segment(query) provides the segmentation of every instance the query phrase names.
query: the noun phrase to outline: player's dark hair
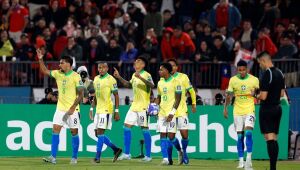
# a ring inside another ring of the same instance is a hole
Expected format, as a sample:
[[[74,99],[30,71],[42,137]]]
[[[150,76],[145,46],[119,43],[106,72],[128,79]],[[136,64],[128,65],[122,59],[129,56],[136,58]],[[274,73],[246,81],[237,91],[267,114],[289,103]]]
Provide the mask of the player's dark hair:
[[[61,59],[64,60],[65,60],[65,62],[69,63],[71,67],[73,64],[73,60],[71,56],[65,55],[66,56],[62,56]]]
[[[170,63],[166,62],[165,62],[161,64],[161,66],[168,70],[168,71],[171,75],[172,69],[172,65]]]
[[[262,52],[257,55],[257,59],[259,59],[263,57],[266,57],[271,58],[270,54],[266,51],[264,51]]]
[[[247,67],[247,63],[243,60],[241,60],[237,63],[237,67],[243,66]]]
[[[148,67],[148,61],[146,57],[144,56],[139,56],[135,59],[138,60],[139,59],[143,61],[145,66],[144,69],[147,69]]]
[[[177,67],[178,65],[178,63],[176,59],[172,58],[166,61],[169,62],[174,62]]]

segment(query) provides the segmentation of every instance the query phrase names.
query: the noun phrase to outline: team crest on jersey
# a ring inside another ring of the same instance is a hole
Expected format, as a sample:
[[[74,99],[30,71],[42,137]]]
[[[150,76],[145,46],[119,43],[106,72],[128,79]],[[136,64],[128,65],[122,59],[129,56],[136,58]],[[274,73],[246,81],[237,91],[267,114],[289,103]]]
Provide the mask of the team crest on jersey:
[[[66,85],[67,80],[63,80],[62,85]]]
[[[178,85],[176,88],[177,91],[180,91],[181,90],[181,86]]]
[[[163,89],[164,94],[165,93],[167,93],[167,88],[165,86]]]
[[[241,86],[242,91],[245,91],[246,90],[246,86],[244,85]]]

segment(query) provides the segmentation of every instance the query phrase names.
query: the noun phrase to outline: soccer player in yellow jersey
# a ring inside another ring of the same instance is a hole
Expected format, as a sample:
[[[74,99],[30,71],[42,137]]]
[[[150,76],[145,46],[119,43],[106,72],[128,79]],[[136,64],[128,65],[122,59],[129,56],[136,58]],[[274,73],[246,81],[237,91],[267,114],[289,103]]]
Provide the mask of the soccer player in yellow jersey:
[[[40,50],[38,48],[37,53],[39,60],[40,69],[43,74],[53,77],[56,81],[59,95],[58,100],[56,111],[53,118],[53,122],[51,151],[51,155],[47,158],[43,158],[44,161],[55,164],[56,162],[56,155],[58,150],[59,140],[59,134],[63,125],[67,125],[70,129],[72,136],[72,145],[73,151],[72,158],[70,164],[77,164],[77,158],[79,143],[78,129],[80,126],[79,111],[79,104],[81,100],[82,102],[84,88],[81,79],[80,75],[72,70],[72,65],[73,61],[71,57],[67,56],[62,56],[59,64],[60,70],[48,70],[45,65],[43,61],[43,56]]]
[[[252,97],[252,92],[259,88],[259,80],[255,77],[247,72],[247,63],[241,59],[237,64],[238,74],[235,76],[231,77],[229,82],[229,86],[226,92],[226,100],[223,113],[225,118],[228,119],[228,114],[227,107],[230,102],[232,96],[235,96],[233,112],[235,129],[237,133],[238,137],[237,143],[237,147],[239,159],[239,164],[237,168],[250,168],[252,167],[252,163],[251,159],[253,142],[252,137],[252,132],[254,127],[255,119],[255,108],[254,97]],[[246,136],[246,140],[247,154],[246,162],[244,165],[244,135]]]
[[[182,87],[180,81],[178,81],[171,75],[172,71],[172,67],[170,63],[162,63],[159,70],[159,74],[161,78],[159,82],[157,87],[158,89],[158,93],[157,98],[155,102],[160,108],[158,115],[157,130],[160,134],[160,143],[163,159],[161,163],[162,165],[166,165],[170,164],[168,156],[168,151],[169,143],[166,137],[173,139],[177,130],[176,121],[175,117],[178,112],[179,105],[181,100],[182,92]]]
[[[108,69],[107,63],[99,63],[98,66],[99,75],[95,77],[93,83],[95,90],[95,97],[92,103],[90,110],[90,119],[94,121],[97,137],[98,138],[97,145],[97,149],[96,156],[94,160],[95,163],[100,163],[100,159],[103,145],[103,143],[113,149],[114,153],[114,157],[113,162],[115,162],[120,154],[121,154],[122,150],[114,145],[107,136],[104,135],[106,129],[110,130],[112,125],[112,114],[116,122],[120,119],[119,112],[118,107],[119,109],[119,100],[117,83],[114,77],[107,73]],[[113,103],[111,99],[111,94],[115,95],[114,96],[115,102],[115,107],[113,111]],[[96,105],[96,113],[94,118],[93,116],[93,109]],[[114,110],[114,115],[113,113]]]
[[[146,111],[150,103],[150,98],[151,88],[154,88],[154,84],[151,75],[143,69],[147,68],[148,60],[143,57],[138,57],[134,63],[134,68],[136,72],[133,74],[131,80],[129,81],[124,80],[120,75],[117,69],[115,67],[114,75],[125,87],[133,89],[133,102],[126,116],[124,124],[124,153],[117,160],[127,160],[131,159],[130,153],[131,135],[131,129],[133,125],[139,126],[142,128],[145,144],[146,153],[142,161],[147,162],[152,161],[151,154],[151,141],[152,143],[151,136],[149,130],[148,125],[150,118],[146,115]]]
[[[189,140],[188,137],[188,127],[189,125],[188,112],[186,100],[186,93],[189,92],[192,100],[192,112],[195,113],[196,111],[196,95],[193,87],[187,75],[183,73],[178,72],[178,64],[176,60],[175,59],[171,59],[167,61],[170,63],[172,67],[172,73],[171,73],[174,79],[181,82],[182,88],[181,102],[177,110],[177,112],[175,116],[177,129],[180,131],[182,138],[181,142],[181,146],[180,147],[179,140],[175,137],[175,133],[171,135],[171,138],[169,138],[169,146],[168,150],[169,162],[171,164],[173,163],[172,158],[172,145],[174,145],[177,150],[179,154],[179,164],[180,164],[184,163],[188,165],[189,161],[186,150],[188,145]],[[182,150],[181,148],[182,145]]]

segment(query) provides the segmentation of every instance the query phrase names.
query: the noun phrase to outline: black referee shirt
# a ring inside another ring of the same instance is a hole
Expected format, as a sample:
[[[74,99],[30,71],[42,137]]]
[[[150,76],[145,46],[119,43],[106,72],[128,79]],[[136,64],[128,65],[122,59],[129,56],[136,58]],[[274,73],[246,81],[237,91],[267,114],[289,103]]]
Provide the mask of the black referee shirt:
[[[270,67],[272,68],[268,68],[263,74],[260,80],[260,91],[264,91],[268,92],[268,94],[266,100],[262,101],[261,100],[261,105],[279,105],[280,103],[281,90],[284,89],[285,89],[284,77],[283,73],[279,69],[275,67]]]

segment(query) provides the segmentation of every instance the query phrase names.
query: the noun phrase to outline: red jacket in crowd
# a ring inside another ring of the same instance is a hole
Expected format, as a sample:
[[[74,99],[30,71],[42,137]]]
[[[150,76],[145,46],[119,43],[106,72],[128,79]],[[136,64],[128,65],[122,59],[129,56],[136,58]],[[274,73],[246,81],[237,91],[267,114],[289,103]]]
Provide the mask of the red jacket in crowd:
[[[177,55],[184,55],[185,59],[187,59],[195,52],[196,48],[192,40],[188,34],[184,32],[183,31],[180,37],[177,37],[173,35],[171,38],[171,44],[173,49],[173,53],[176,59],[177,58],[180,57]]]
[[[272,41],[270,37],[266,35],[261,36],[263,37],[257,39],[256,44],[256,48],[257,54],[262,53],[260,52],[266,51],[272,56],[274,56],[277,52],[278,50],[274,43]]]

